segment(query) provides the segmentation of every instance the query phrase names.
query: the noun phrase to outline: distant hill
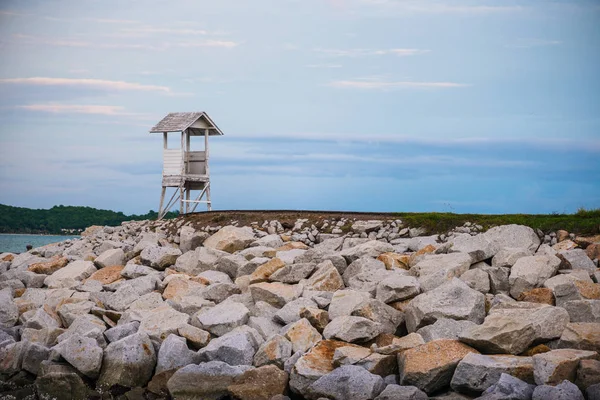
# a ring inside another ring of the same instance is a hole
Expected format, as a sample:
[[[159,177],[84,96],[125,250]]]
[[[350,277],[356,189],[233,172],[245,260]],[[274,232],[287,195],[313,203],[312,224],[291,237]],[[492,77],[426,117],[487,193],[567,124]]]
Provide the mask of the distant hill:
[[[109,210],[102,210],[89,207],[59,205],[48,209],[33,209],[4,205],[0,204],[0,233],[28,233],[51,234],[77,234],[90,225],[109,225],[113,226],[120,225],[122,221],[157,219],[157,212],[151,210],[147,213],[142,215],[127,215],[123,213]],[[172,218],[177,216],[178,212],[170,212],[165,218]]]

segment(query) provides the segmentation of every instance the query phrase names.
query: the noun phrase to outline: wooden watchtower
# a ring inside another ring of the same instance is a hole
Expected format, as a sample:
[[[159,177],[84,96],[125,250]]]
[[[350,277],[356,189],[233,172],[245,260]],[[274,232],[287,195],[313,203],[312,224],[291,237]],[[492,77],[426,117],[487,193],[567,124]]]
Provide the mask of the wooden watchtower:
[[[163,133],[163,166],[162,187],[158,218],[160,219],[179,201],[179,214],[194,212],[199,203],[206,203],[208,211],[211,211],[209,161],[209,136],[223,135],[223,133],[205,112],[181,112],[177,113],[170,113],[151,129],[149,133]],[[204,149],[200,151],[191,151],[191,137],[203,137]],[[168,133],[181,133],[180,140],[176,140],[173,147],[169,148]],[[165,206],[164,202],[167,188],[175,188],[175,192]],[[192,191],[200,191],[195,200],[190,200]]]

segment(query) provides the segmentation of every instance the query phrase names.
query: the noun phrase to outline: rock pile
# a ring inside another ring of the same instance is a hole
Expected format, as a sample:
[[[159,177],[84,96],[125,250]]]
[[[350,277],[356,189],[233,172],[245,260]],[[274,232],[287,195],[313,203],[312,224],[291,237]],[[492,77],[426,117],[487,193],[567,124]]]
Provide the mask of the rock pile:
[[[118,227],[90,227],[80,239],[41,247],[22,254],[0,254],[0,392],[7,398],[74,399],[94,398],[145,399],[365,399],[515,399],[600,399],[600,271],[598,267],[599,238],[578,238],[561,231],[547,237],[525,226],[509,225],[488,229],[469,224],[442,235],[425,236],[422,229],[404,227],[401,221],[356,221],[344,219],[326,221],[318,228],[299,219],[293,227],[271,220],[249,226],[191,227],[183,219],[165,222],[130,222]]]

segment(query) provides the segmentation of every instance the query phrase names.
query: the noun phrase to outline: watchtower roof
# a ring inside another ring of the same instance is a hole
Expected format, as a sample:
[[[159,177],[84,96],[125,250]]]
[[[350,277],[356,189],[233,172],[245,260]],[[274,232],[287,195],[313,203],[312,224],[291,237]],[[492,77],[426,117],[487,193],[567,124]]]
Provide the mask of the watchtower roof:
[[[187,129],[191,136],[200,136],[204,135],[204,130],[208,128],[210,136],[223,135],[223,133],[205,112],[174,112],[167,115],[150,130],[150,133],[177,132],[182,132]]]

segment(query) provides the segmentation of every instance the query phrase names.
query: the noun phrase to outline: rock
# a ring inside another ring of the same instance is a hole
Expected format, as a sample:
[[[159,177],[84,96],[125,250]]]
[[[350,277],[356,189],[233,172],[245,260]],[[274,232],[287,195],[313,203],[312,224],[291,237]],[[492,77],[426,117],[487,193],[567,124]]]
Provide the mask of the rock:
[[[209,343],[211,337],[209,332],[203,330],[194,326],[186,324],[178,329],[178,334],[187,340],[190,345],[195,349],[199,349],[205,346]]]
[[[334,292],[337,290],[344,288],[344,281],[338,271],[330,260],[326,260],[317,266],[315,271],[312,275],[305,283],[305,287],[310,290],[325,291]]]
[[[524,351],[536,340],[550,340],[559,336],[568,322],[568,315],[561,308],[533,303],[509,303],[497,305],[492,309],[482,325],[476,326],[460,334],[460,340],[486,353],[501,353],[518,354]]]
[[[13,299],[12,290],[9,288],[5,288],[0,291],[0,328],[9,328],[15,325],[18,320],[19,316],[19,311],[17,306]]]
[[[395,276],[380,283],[377,286],[376,298],[385,303],[392,303],[390,302],[405,300],[417,296],[420,292],[420,285],[417,279],[411,276]]]
[[[129,279],[133,279],[148,275],[157,273],[156,269],[150,267],[145,265],[141,265],[133,262],[128,262],[124,268],[121,267],[121,276]],[[98,272],[104,271],[103,269]],[[112,268],[111,266],[107,268]]]
[[[317,307],[317,304],[312,300],[307,298],[301,297],[287,304],[277,311],[274,316],[274,320],[283,324],[287,324],[298,321],[301,318],[299,314],[302,309],[308,307]]]
[[[140,253],[141,261],[143,264],[151,267],[161,271],[172,265],[176,263],[178,257],[182,255],[182,253],[179,249],[171,247],[148,246]]]
[[[425,342],[441,339],[449,339],[458,340],[459,337],[463,332],[478,325],[470,321],[460,320],[459,321],[446,318],[441,318],[436,320],[436,322],[431,325],[424,326],[416,332],[422,337]]]
[[[71,336],[67,339],[59,343],[54,349],[70,364],[83,374],[94,379],[98,377],[102,366],[103,352],[102,348],[98,346],[97,342],[94,339],[76,334]]]
[[[204,241],[204,247],[232,253],[239,250],[242,250],[255,240],[255,238],[250,227],[239,228],[232,226],[225,226]]]
[[[234,328],[243,325],[248,321],[249,311],[242,303],[222,303],[211,308],[201,310],[197,316],[201,328],[206,330],[216,336],[221,336],[230,331]]]
[[[419,334],[415,333],[411,333],[407,335],[400,338],[394,336],[390,343],[382,343],[380,348],[378,344],[374,350],[377,353],[386,355],[397,354],[405,350],[416,347],[425,343],[423,339]]]
[[[455,236],[452,240],[452,244],[451,251],[463,253],[471,257],[473,263],[485,260],[493,257],[498,250],[498,246],[492,242],[483,234],[472,236],[466,233]]]
[[[230,332],[210,341],[207,346],[198,351],[201,361],[222,361],[232,365],[252,365],[254,356],[256,351],[260,345],[255,339],[250,332],[236,328]]]
[[[175,263],[173,269],[179,272],[187,274],[191,276],[196,276],[205,271],[212,270],[219,261],[224,257],[229,255],[228,253],[210,248],[203,247],[199,247],[192,251],[189,251],[179,257]]]
[[[517,299],[519,301],[537,303],[543,304],[554,305],[554,296],[552,290],[547,288],[537,288],[521,293]]]
[[[348,342],[356,342],[369,340],[375,337],[381,333],[381,329],[380,325],[366,318],[353,316],[342,316],[331,319],[333,320],[324,328],[323,335],[326,339],[336,338]]]
[[[572,383],[568,381],[564,381],[556,386],[543,385],[537,386],[534,390],[531,400],[584,400],[584,397],[580,390]]]
[[[568,301],[562,305],[569,315],[571,322],[577,322],[600,323],[600,300],[578,300],[574,301]]]
[[[71,288],[77,286],[79,282],[93,274],[96,270],[93,263],[89,261],[85,261],[77,260],[60,269],[51,275],[45,278],[44,283],[47,287],[52,289],[59,288]]]
[[[600,323],[568,323],[563,331],[559,341],[559,346],[562,348],[569,348],[583,350],[595,351],[600,353]]]
[[[69,365],[56,363],[48,361],[45,361],[40,364],[38,376],[35,382],[35,387],[41,399],[72,400],[83,399],[88,398],[89,389],[75,369]]]
[[[560,264],[560,260],[556,257],[550,256],[529,256],[518,259],[514,266],[512,267],[509,279],[509,283],[511,287],[510,293],[513,298],[517,298],[521,293],[543,285],[545,281],[555,275]]]
[[[600,359],[598,353],[584,350],[566,349],[559,349],[548,352],[534,355],[533,360],[535,383],[538,385],[556,385],[564,380],[575,381],[578,364],[581,360]]]
[[[451,381],[451,388],[458,392],[469,394],[478,394],[486,390],[491,386],[497,383],[502,374],[508,374],[528,383],[534,383],[533,370],[533,361],[531,357],[525,357],[502,355],[486,355],[471,353],[465,356],[459,363],[455,371]]]
[[[480,398],[480,400],[531,400],[532,394],[536,386],[523,381],[515,377],[505,373],[501,373],[499,380],[487,389]]]
[[[301,258],[304,253],[307,251],[303,249],[292,249],[290,250],[280,251],[276,251],[275,256],[285,263],[286,264],[293,264],[297,258]]]
[[[97,267],[101,269],[106,267],[118,265],[121,266],[125,264],[125,255],[124,251],[120,248],[116,248],[114,249],[106,250],[95,259],[94,263]]]
[[[116,327],[106,330],[104,333],[109,342],[115,342],[126,337],[136,333],[138,330],[140,323],[137,321],[134,321],[127,323],[115,326]]]
[[[382,333],[395,334],[400,325],[404,322],[404,314],[380,301],[375,299],[370,299],[360,304],[352,311],[351,315],[366,318],[374,322],[379,324],[381,334]]]
[[[182,253],[185,253],[189,251],[194,250],[199,247],[204,243],[205,239],[209,237],[208,233],[200,231],[197,231],[191,227],[187,226],[181,227],[180,236],[180,242],[179,246]]]
[[[259,247],[261,246],[273,248],[273,249],[278,248],[284,245],[284,243],[280,236],[277,234],[271,234],[273,235],[268,235],[256,240],[250,244],[250,247]]]
[[[232,366],[220,361],[213,361],[192,365],[188,365],[176,371],[167,383],[168,390],[174,400],[192,400],[196,399],[217,400],[223,398],[228,394],[227,389],[234,381],[234,379],[240,376],[245,372],[252,368],[247,366]]]
[[[319,331],[322,332],[323,330],[329,322],[329,315],[327,311],[314,307],[306,307],[301,309],[299,314],[300,318],[306,318],[310,323],[313,326]]]
[[[266,281],[261,283],[253,284],[248,287],[255,302],[262,301],[266,302],[276,307],[281,308],[286,304],[300,297],[302,288],[295,285],[289,285],[277,282],[267,283]]]
[[[140,322],[138,332],[147,334],[151,339],[160,343],[171,334],[177,333],[178,329],[188,323],[190,319],[189,315],[179,312],[167,305],[162,305],[147,312]]]
[[[27,270],[35,273],[40,274],[50,275],[67,265],[69,261],[66,257],[53,257],[50,261],[30,264]]]
[[[359,221],[361,220],[354,222],[351,227],[354,232],[361,233],[368,233],[379,230],[383,225],[383,223],[384,222],[375,220],[371,221]]]
[[[285,265],[284,267],[271,274],[269,278],[272,281],[276,281],[284,283],[292,284],[297,283],[306,278],[315,270],[317,264],[309,262],[310,263],[297,263]]]
[[[470,353],[477,353],[476,350],[457,341],[453,340],[442,339],[434,341],[406,350],[398,355],[398,359],[400,382],[401,385],[414,385],[428,394],[430,394],[449,385],[457,365],[465,357]]]
[[[371,299],[371,296],[367,293],[357,291],[349,289],[335,291],[334,293],[329,308],[328,312],[331,319],[341,316],[350,315],[356,307],[365,301]]]
[[[93,281],[97,281],[103,285],[113,283],[122,278],[121,274],[125,267],[118,265],[111,266],[105,267],[91,274],[89,278],[87,278],[86,282]]]
[[[343,274],[343,280],[345,285],[349,284],[351,278],[362,273],[372,274],[376,271],[387,271],[384,264],[380,261],[368,256],[366,256],[358,259],[349,264]]]
[[[248,370],[241,375],[235,378],[233,383],[228,386],[228,391],[235,399],[250,400],[270,400],[278,395],[283,395],[286,391],[288,380],[288,374],[280,369],[273,365],[267,365],[254,369]]]
[[[532,253],[536,251],[540,245],[540,240],[538,236],[532,228],[526,226],[513,224],[509,225],[505,225],[492,228],[483,234],[485,237],[499,249],[508,248],[521,248],[526,249]]]
[[[600,361],[596,360],[580,360],[577,371],[577,377],[575,382],[578,387],[583,391],[589,387],[593,385],[600,384]]]
[[[506,267],[511,268],[515,264],[517,260],[523,257],[531,256],[532,252],[526,249],[522,248],[502,248],[496,253],[492,259],[492,267]]]
[[[301,351],[303,353],[312,347],[322,339],[321,335],[310,323],[307,319],[303,318],[289,325],[282,329],[282,333],[292,344],[292,348],[293,352]]]
[[[373,240],[351,247],[341,251],[340,255],[345,258],[348,264],[352,263],[360,258],[365,257],[375,258],[384,253],[393,252],[394,250],[393,246],[387,243],[375,240]]]
[[[176,335],[171,334],[163,341],[158,352],[157,363],[155,373],[156,374],[169,370],[178,369],[187,365],[197,363],[198,357],[196,353],[188,348],[185,339]]]
[[[25,347],[22,362],[22,369],[35,375],[39,375],[39,370],[42,362],[48,360],[50,356],[51,350],[47,347],[41,344],[35,343],[30,343]]]
[[[349,399],[364,400],[373,399],[379,395],[385,387],[385,384],[382,377],[370,373],[363,368],[351,365],[345,365],[321,377],[309,387],[306,394],[315,399],[319,397],[324,397],[336,400],[344,400]]]
[[[418,388],[414,386],[402,386],[395,384],[388,384],[375,400],[429,400],[427,394],[422,391]]]
[[[472,260],[468,254],[458,253],[453,253],[449,254],[426,255],[423,259],[414,265],[410,271],[418,276],[422,291],[429,291],[454,278],[458,278],[464,273],[469,270]]]
[[[238,276],[238,271],[244,267],[248,262],[244,257],[238,254],[231,255],[227,255],[219,258],[216,261],[214,268],[218,271],[225,273],[229,276],[234,279]]]
[[[488,274],[490,285],[490,292],[494,294],[507,293],[510,289],[509,281],[510,269],[506,267],[498,267],[482,266],[478,267]]]
[[[488,274],[482,269],[478,268],[474,268],[467,271],[460,276],[460,279],[473,289],[485,294],[490,292],[490,282]]]
[[[146,385],[151,378],[156,364],[156,354],[152,343],[146,334],[138,332],[115,342],[110,343],[105,350],[100,376],[97,382],[97,387],[107,389],[115,385],[119,385],[127,387],[142,387]]]
[[[448,318],[456,320],[468,320],[478,324],[482,323],[485,316],[485,300],[484,295],[470,288],[463,282],[458,279],[455,278],[430,291],[419,295],[412,300],[406,309],[406,324],[409,332],[413,332],[426,325],[434,323],[438,318]]]
[[[269,280],[270,276],[285,266],[285,263],[280,259],[276,257],[263,264],[256,269],[250,276],[250,283],[257,283],[267,281]]]
[[[383,253],[378,256],[376,260],[382,261],[388,270],[399,269],[410,270],[409,260],[409,256],[392,252]]]
[[[306,353],[300,356],[293,364],[290,374],[290,389],[294,392],[300,394],[304,394],[310,385],[321,377],[329,373],[334,369],[333,360],[334,353],[337,348],[349,345],[345,342],[330,340],[322,340]],[[294,355],[286,363],[286,367],[290,361],[294,361]]]
[[[292,343],[283,336],[276,334],[267,339],[259,348],[254,356],[253,365],[258,367],[272,364],[282,369],[286,360],[292,355]]]
[[[563,269],[584,270],[591,274],[593,274],[596,270],[596,266],[592,260],[588,256],[585,250],[581,249],[574,249],[572,250],[560,251],[557,255],[562,262],[560,267]]]
[[[333,360],[334,366],[338,367],[344,365],[353,365],[368,357],[368,356],[372,354],[371,350],[368,348],[356,345],[349,345],[341,347],[336,348],[333,356]]]
[[[225,300],[236,294],[241,294],[241,291],[237,284],[230,283],[214,283],[208,286],[202,293],[202,296],[207,300],[213,301],[216,303],[220,303]]]

